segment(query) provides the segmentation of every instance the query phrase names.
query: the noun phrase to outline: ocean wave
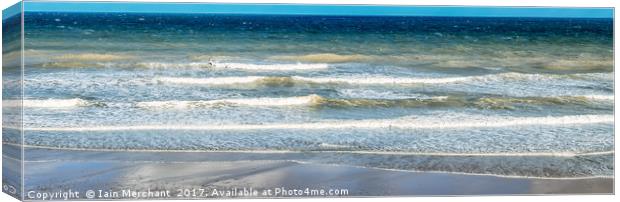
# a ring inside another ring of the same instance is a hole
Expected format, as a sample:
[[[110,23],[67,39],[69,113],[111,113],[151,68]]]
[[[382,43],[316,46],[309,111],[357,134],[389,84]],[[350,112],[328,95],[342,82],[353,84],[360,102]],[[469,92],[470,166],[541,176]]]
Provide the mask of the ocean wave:
[[[513,109],[517,104],[540,105],[587,105],[597,103],[606,103],[613,104],[613,95],[576,95],[574,96],[558,96],[536,97],[486,97],[478,98],[467,103],[468,105],[480,108],[489,109]]]
[[[397,99],[371,99],[357,98],[339,99],[316,97],[313,100],[315,106],[340,107],[471,107],[485,109],[513,109],[518,105],[526,104],[529,105],[588,105],[598,103],[602,101],[605,102],[613,101],[613,97],[610,101],[607,96],[565,96],[543,97],[471,97],[471,98],[460,96],[435,96],[433,97]]]
[[[209,125],[208,124],[192,125],[141,125],[119,126],[91,126],[69,127],[27,127],[23,130],[32,131],[74,131],[78,132],[93,131],[140,131],[163,130],[252,130],[315,130],[338,129],[429,129],[495,128],[523,126],[545,126],[564,125],[587,124],[613,124],[614,120],[614,115],[571,115],[569,116],[527,117],[480,117],[467,119],[453,120],[418,117],[408,117],[396,119],[378,120],[338,121],[337,120],[308,123],[291,123],[257,124],[259,125],[247,124]]]
[[[581,105],[586,105],[600,100],[605,101],[609,101],[606,96],[590,97],[592,96],[568,96],[546,97],[492,97],[468,98],[457,96],[439,96],[419,98],[389,99],[344,98],[327,98],[314,94],[305,96],[268,98],[247,98],[227,99],[200,101],[181,101],[177,100],[169,101],[157,101],[141,102],[137,103],[137,107],[148,108],[191,108],[208,107],[224,105],[265,106],[299,106],[322,107],[471,107],[487,109],[512,109],[518,104],[541,105],[566,105],[570,104]]]
[[[287,71],[308,70],[323,70],[329,67],[327,64],[305,64],[301,63],[287,64],[257,64],[235,63],[215,63],[214,68],[225,68],[236,69],[247,70],[270,71]]]
[[[503,67],[515,69],[530,68],[557,71],[608,71],[613,70],[613,61],[609,59],[580,59],[539,57],[519,57],[511,58],[491,57],[478,60],[473,60],[468,57],[461,57],[459,58],[451,58],[443,60],[436,60],[432,59],[427,61],[432,62],[437,66],[447,68],[470,68],[493,67]]]
[[[276,77],[256,76],[234,77],[221,77],[203,78],[181,77],[159,77],[154,79],[159,81],[168,83],[206,85],[230,85],[253,84],[269,86],[293,86],[297,84],[333,84],[356,85],[401,85],[424,84],[443,84],[469,82],[479,82],[483,83],[509,81],[543,81],[565,79],[575,79],[570,75],[540,74],[506,73],[494,74],[474,76],[448,77],[395,77],[373,76],[361,77],[363,76],[335,77],[308,77],[298,76]]]
[[[315,99],[315,105],[319,106],[336,107],[422,107],[445,106],[454,106],[463,105],[464,101],[446,96],[435,96],[437,97],[420,98],[398,99],[365,99],[361,98],[351,99],[346,99],[320,98]]]
[[[206,62],[216,60],[214,61],[231,60],[238,59],[242,59],[242,58],[235,56],[217,55],[192,55],[187,57],[193,61],[202,62]]]
[[[358,99],[356,98],[373,99],[409,99],[418,98],[422,99],[429,98],[429,96],[422,94],[408,92],[396,91],[377,90],[365,88],[345,88],[341,89],[337,89],[339,97]]]
[[[134,61],[116,62],[119,60],[132,60],[130,56],[124,57],[112,55],[85,54],[81,55],[66,55],[60,56],[54,61],[45,62],[41,63],[41,67],[48,68],[66,68],[103,67],[110,68],[114,67],[123,68],[138,68],[161,69],[200,69],[223,70],[261,71],[300,71],[323,70],[330,68],[328,64],[311,64],[297,63],[265,64],[243,63],[230,63],[208,62],[138,62]]]
[[[97,68],[109,66],[103,63],[94,62],[96,63],[88,62],[83,62],[70,61],[66,62],[47,62],[42,64],[41,66],[45,68],[84,68],[95,67]]]
[[[93,104],[88,101],[77,98],[72,99],[57,99],[35,100],[3,100],[3,107],[17,107],[38,108],[65,108],[80,107],[89,106]]]
[[[559,56],[551,54],[535,55],[520,52],[508,51],[499,51],[489,54],[470,55],[461,53],[455,54],[414,54],[392,55],[372,55],[352,54],[318,53],[299,55],[285,55],[268,57],[269,60],[300,62],[317,63],[373,63],[380,64],[384,63],[409,64],[429,64],[436,67],[447,68],[492,68],[496,67],[507,68],[530,68],[557,71],[574,71],[613,70],[613,58],[605,57],[600,55],[582,54],[576,57]]]
[[[125,60],[134,58],[133,56],[125,55],[110,54],[88,53],[84,53],[80,54],[66,54],[55,57],[53,59],[57,60],[66,61],[70,61],[75,62],[79,61],[92,62],[108,62],[112,61]]]
[[[613,60],[609,59],[595,58],[586,58],[588,59],[580,58],[575,59],[559,59],[548,62],[542,66],[543,68],[551,70],[613,70]]]
[[[391,60],[406,62],[430,63],[434,66],[444,68],[495,68],[493,67],[507,68],[524,71],[524,69],[531,68],[536,71],[540,70],[561,71],[609,71],[613,70],[613,58],[600,55],[584,54],[576,56],[560,56],[548,53],[543,53],[535,54],[510,51],[497,51],[489,54],[482,54],[472,55],[457,53],[459,54],[418,54],[395,56],[387,57]]]
[[[291,97],[279,98],[251,98],[229,99],[212,100],[204,101],[162,101],[140,102],[136,105],[143,108],[183,108],[194,107],[209,106],[225,104],[241,105],[254,106],[291,106],[308,105],[312,105],[317,102],[318,99],[323,99],[317,95],[310,95],[306,96]]]
[[[341,83],[345,84],[366,85],[379,85],[402,84],[429,84],[450,83],[466,81],[472,79],[472,77],[455,77],[433,78],[409,78],[387,77],[371,77],[349,78],[327,77],[307,77],[293,76],[292,79],[311,83]]]
[[[200,62],[178,63],[145,62],[135,64],[137,67],[150,68],[198,68],[221,69],[233,69],[237,70],[260,71],[292,71],[315,70],[320,70],[327,69],[329,66],[326,64],[305,64],[301,63],[281,64],[263,64],[241,63],[230,63],[208,62]]]
[[[423,96],[415,98],[386,99],[376,98],[328,98],[313,94],[303,96],[283,97],[241,98],[207,100],[189,101],[179,100],[157,101],[144,101],[135,103],[135,106],[142,108],[154,109],[161,108],[194,108],[220,106],[224,105],[255,106],[271,106],[275,107],[294,106],[323,107],[472,107],[488,109],[511,109],[518,104],[541,105],[566,105],[570,104],[581,105],[585,105],[602,102],[613,102],[613,95],[594,95],[572,96],[530,97],[475,97],[469,98],[461,96]],[[75,98],[72,99],[23,100],[23,105],[20,100],[7,100],[3,101],[3,106],[8,107],[53,108],[83,107],[90,106],[131,106],[131,103],[110,103],[90,101]]]
[[[278,60],[298,62],[321,63],[340,63],[361,62],[365,62],[373,59],[376,57],[366,55],[356,54],[349,55],[345,55],[330,53],[319,53],[317,54],[297,55],[275,56],[270,57],[269,59],[274,60]]]
[[[579,97],[584,97],[584,98],[592,100],[609,101],[614,101],[614,95],[586,95],[582,96]]]
[[[592,156],[613,155],[616,151],[596,151],[574,152],[561,151],[555,152],[500,152],[478,153],[465,152],[461,153],[457,152],[418,152],[396,151],[373,151],[351,150],[267,150],[209,150],[173,149],[115,149],[93,148],[81,148],[61,147],[37,145],[23,145],[24,147],[44,149],[70,150],[89,151],[117,151],[136,152],[189,153],[258,153],[269,154],[292,153],[333,153],[354,154],[385,155],[408,156],[434,156],[457,157],[569,157]],[[347,149],[352,147],[350,146],[321,143],[318,147],[329,149]],[[21,146],[21,144],[3,142],[4,145]]]
[[[582,80],[595,81],[609,81],[613,82],[614,80],[614,74],[612,73],[579,73],[577,74],[573,74],[569,75],[569,77]]]
[[[179,77],[159,77],[154,79],[157,81],[166,83],[183,84],[187,84],[210,85],[225,85],[240,84],[244,84],[253,83],[267,78],[269,77],[257,76],[247,76],[243,77],[225,77],[203,78]],[[276,77],[270,77],[273,78],[278,78]],[[281,78],[286,78],[285,76]]]
[[[439,104],[444,102],[448,102],[448,96],[443,96],[431,97],[424,99],[400,99],[396,100],[382,99],[349,99],[327,98],[314,94],[305,96],[287,97],[279,97],[273,98],[269,97],[261,98],[248,98],[226,99],[199,101],[181,101],[177,100],[169,101],[159,101],[141,102],[137,103],[137,107],[148,108],[179,108],[202,107],[206,107],[224,105],[264,106],[311,106],[316,107],[320,106],[337,107],[393,107],[397,106],[402,107],[406,107],[423,106],[431,104]]]
[[[274,56],[266,58],[267,61],[272,61],[276,63],[247,62],[231,62],[240,58],[223,56],[213,57],[219,61],[212,61],[212,57],[192,56],[189,61],[170,62],[158,61],[138,61],[137,57],[128,55],[87,53],[81,54],[67,54],[51,57],[52,61],[45,62],[43,67],[66,67],[99,66],[154,68],[197,68],[230,69],[252,71],[299,71],[324,70],[329,68],[329,64],[340,63],[362,63],[379,65],[406,66],[413,64],[425,64],[442,68],[475,68],[496,69],[509,68],[517,71],[542,72],[559,72],[574,71],[585,72],[608,71],[613,70],[613,60],[604,58],[579,58],[575,59],[569,58],[524,58],[520,57],[512,58],[506,58],[494,57],[472,60],[470,56],[415,55],[393,55],[389,56],[356,54],[346,55],[330,53],[324,53],[301,55],[294,55]],[[106,65],[96,63],[111,63]]]
[[[21,62],[22,53],[24,56],[31,57],[46,57],[50,54],[53,54],[53,52],[49,51],[31,49],[27,49],[21,50],[21,48],[18,49],[9,51],[2,54],[3,61],[6,65],[10,61],[17,61]],[[7,51],[10,49],[6,49]]]
[[[226,77],[204,78],[171,77],[162,77],[156,78],[157,81],[169,83],[182,84],[215,85],[254,84],[260,84],[268,86],[292,86],[298,84],[338,84],[361,85],[387,85],[426,84],[430,84],[449,83],[466,81],[473,78],[469,77],[434,78],[405,78],[383,77],[353,77],[349,78],[339,77],[303,77],[299,76],[283,77],[248,76],[244,77]]]
[[[143,68],[163,69],[168,68],[211,68],[212,64],[211,63],[203,62],[196,62],[180,63],[176,63],[156,62],[140,62],[135,64],[136,67]]]

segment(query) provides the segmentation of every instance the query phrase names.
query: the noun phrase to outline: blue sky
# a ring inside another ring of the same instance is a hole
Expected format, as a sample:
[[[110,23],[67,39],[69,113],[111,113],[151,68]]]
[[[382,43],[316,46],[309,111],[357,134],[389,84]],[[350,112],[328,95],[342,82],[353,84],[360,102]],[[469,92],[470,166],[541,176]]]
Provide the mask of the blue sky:
[[[331,5],[293,4],[232,4],[210,3],[189,3],[185,4],[173,3],[149,3],[87,2],[26,2],[24,4],[24,11],[82,12],[115,12],[158,13],[215,13],[238,14],[286,14],[293,15],[297,14],[308,15],[363,15],[376,16],[380,15],[403,16],[455,16],[478,17],[578,17],[601,18],[613,18],[613,8],[579,8],[537,7],[492,7],[430,6],[405,6]]]

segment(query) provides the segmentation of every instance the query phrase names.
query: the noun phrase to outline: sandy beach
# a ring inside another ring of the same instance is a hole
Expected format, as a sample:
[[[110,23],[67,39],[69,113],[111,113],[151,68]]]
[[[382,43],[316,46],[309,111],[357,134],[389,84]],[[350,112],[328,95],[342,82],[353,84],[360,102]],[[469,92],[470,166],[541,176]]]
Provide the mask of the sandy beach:
[[[119,198],[128,198],[122,196],[123,191],[147,192],[168,191],[170,195],[158,198],[182,198],[271,197],[330,197],[326,195],[286,195],[282,190],[302,190],[346,190],[346,194],[338,197],[355,196],[376,196],[447,195],[481,195],[560,194],[588,193],[593,194],[613,194],[613,178],[552,179],[501,177],[497,176],[387,170],[371,168],[306,163],[288,160],[238,160],[252,154],[215,152],[110,152],[37,149],[26,149],[26,193],[73,191],[84,193],[89,190],[96,190],[95,198],[106,199],[106,193],[120,193]],[[261,193],[265,190],[280,190],[280,195],[260,196],[231,195],[230,193],[243,193],[243,188]],[[159,197],[144,194],[144,198]],[[184,191],[191,195],[184,197]],[[213,193],[224,193],[219,195]]]

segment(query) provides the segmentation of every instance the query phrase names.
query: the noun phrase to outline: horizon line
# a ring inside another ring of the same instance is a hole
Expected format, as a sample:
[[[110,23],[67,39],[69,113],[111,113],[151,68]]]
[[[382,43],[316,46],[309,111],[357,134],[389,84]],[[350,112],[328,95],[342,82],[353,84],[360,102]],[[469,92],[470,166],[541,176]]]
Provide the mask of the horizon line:
[[[42,2],[24,1],[23,6],[23,12],[56,12],[79,13],[140,13],[171,14],[218,14],[261,15],[303,15],[326,16],[390,16],[433,17],[486,17],[561,18],[605,18],[614,19],[614,8],[605,8],[597,7],[593,8],[561,7],[523,7],[501,6],[425,6],[403,5],[355,5],[305,4],[245,3],[180,3],[158,2],[133,2],[129,3],[119,2]],[[3,20],[14,15],[7,15],[3,12]],[[4,11],[11,10],[7,7]]]

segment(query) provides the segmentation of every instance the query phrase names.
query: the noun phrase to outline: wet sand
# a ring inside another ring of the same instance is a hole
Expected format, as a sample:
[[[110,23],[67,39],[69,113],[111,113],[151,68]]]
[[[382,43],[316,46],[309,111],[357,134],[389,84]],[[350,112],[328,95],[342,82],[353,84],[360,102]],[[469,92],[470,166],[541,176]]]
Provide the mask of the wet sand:
[[[198,153],[182,152],[177,153],[171,152],[162,153],[154,152],[110,152],[37,149],[26,149],[26,191],[44,191],[51,192],[70,189],[76,191],[99,190],[117,192],[128,189],[135,191],[155,191],[170,190],[172,199],[178,197],[179,189],[199,190],[205,193],[183,198],[221,197],[212,195],[214,190],[221,191],[251,189],[261,191],[280,188],[289,190],[296,189],[324,190],[347,189],[347,196],[402,196],[425,195],[506,195],[533,194],[613,194],[613,178],[557,179],[523,178],[428,172],[410,172],[347,166],[305,163],[289,160],[243,160],[239,157],[240,153],[216,153],[202,152]],[[253,197],[282,197],[282,195],[274,196],[250,196]],[[326,195],[314,195],[313,197],[326,197]]]

